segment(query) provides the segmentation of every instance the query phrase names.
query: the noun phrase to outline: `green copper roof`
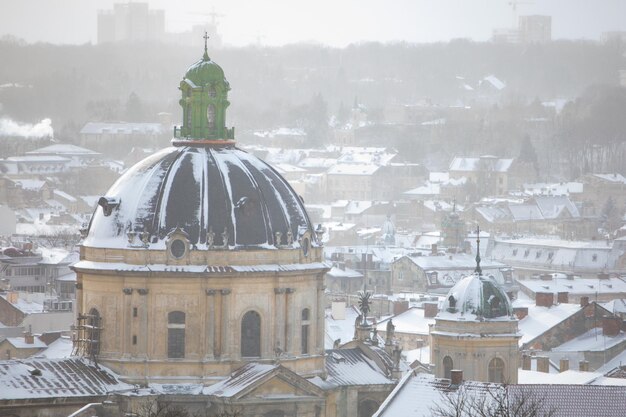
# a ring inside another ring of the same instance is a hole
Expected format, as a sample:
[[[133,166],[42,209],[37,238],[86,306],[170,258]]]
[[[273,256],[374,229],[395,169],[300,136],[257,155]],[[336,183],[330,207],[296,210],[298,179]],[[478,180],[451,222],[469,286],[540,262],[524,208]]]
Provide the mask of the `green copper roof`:
[[[210,83],[223,82],[229,88],[228,81],[225,79],[224,72],[220,66],[209,58],[209,57],[205,50],[205,53],[202,59],[190,66],[185,75],[185,78],[192,82],[197,86],[202,86]]]

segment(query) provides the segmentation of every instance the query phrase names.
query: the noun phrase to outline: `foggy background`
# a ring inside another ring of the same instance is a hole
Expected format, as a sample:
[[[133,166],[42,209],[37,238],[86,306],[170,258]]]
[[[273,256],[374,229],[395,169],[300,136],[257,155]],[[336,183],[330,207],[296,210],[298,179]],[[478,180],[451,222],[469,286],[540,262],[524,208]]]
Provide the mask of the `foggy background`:
[[[341,47],[359,41],[377,41],[438,42],[458,38],[469,38],[479,42],[490,39],[493,28],[512,26],[514,18],[511,3],[505,0],[395,0],[388,2],[373,0],[329,0],[307,1],[274,0],[267,2],[248,0],[182,0],[178,1],[148,0],[151,9],[164,9],[166,13],[166,30],[173,32],[185,31],[193,24],[201,23],[206,14],[214,11],[219,14],[220,30],[225,44],[239,46],[256,43],[259,38],[265,44],[274,46],[306,41]],[[96,41],[96,18],[98,9],[111,9],[115,0],[0,0],[0,34],[10,34],[31,42],[82,44]],[[599,40],[603,31],[626,29],[626,2],[619,0],[538,0],[521,2],[516,7],[518,15],[552,15],[553,39],[586,39]]]

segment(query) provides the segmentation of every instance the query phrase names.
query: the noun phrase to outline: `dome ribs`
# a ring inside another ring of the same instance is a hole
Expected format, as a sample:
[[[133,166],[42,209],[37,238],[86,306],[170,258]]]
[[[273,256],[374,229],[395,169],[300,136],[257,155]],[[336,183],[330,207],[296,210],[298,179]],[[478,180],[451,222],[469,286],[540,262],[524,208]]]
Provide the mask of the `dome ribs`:
[[[168,185],[164,191],[164,198],[161,207],[165,209],[161,213],[161,226],[165,228],[165,234],[178,226],[188,233],[190,242],[195,245],[198,241],[199,214],[201,199],[201,187],[199,186],[201,179],[197,175],[197,170],[199,155],[196,148],[191,148],[181,154],[181,155],[172,166],[172,170],[167,178]]]
[[[215,245],[224,245],[222,238],[222,233],[226,227],[229,237],[234,237],[234,233],[232,220],[227,221],[232,215],[232,208],[231,197],[229,192],[222,172],[212,149],[208,148],[205,150],[207,158],[206,183],[207,181],[206,208],[207,221],[205,234],[212,230],[215,235]]]
[[[229,191],[232,210],[232,218],[235,234],[233,241],[236,246],[256,246],[268,244],[267,230],[268,230],[267,217],[264,208],[263,196],[249,171],[238,157],[232,150],[226,151],[216,151],[216,157],[225,169],[221,170],[228,179],[225,183]],[[243,202],[238,207],[234,202]],[[242,201],[244,197],[248,198]]]
[[[257,249],[296,248],[303,230],[312,230],[302,202],[287,182],[269,165],[249,154],[232,146],[179,146],[165,149],[137,164],[121,177],[105,196],[121,201],[109,217],[97,209],[84,245],[98,247],[165,249],[168,234],[177,227],[185,232],[193,249]]]
[[[272,168],[265,163],[261,163],[251,160],[246,153],[240,151],[240,157],[243,163],[254,177],[264,198],[269,226],[267,231],[268,235],[268,242],[272,242],[279,245],[286,242],[287,230],[291,230],[293,236],[297,236],[297,226],[295,231],[292,222],[292,211],[286,201],[285,195],[288,191],[282,181],[276,181],[278,178]],[[282,242],[275,242],[275,236],[276,232],[279,232],[283,235]],[[274,203],[278,203],[276,207],[269,207],[267,203]]]

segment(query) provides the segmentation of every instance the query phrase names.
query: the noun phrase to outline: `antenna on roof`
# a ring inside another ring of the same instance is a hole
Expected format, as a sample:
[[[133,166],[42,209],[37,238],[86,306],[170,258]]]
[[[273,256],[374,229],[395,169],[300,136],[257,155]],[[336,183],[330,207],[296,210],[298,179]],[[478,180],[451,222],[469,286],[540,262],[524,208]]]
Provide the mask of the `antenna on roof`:
[[[482,270],[480,266],[480,260],[481,262],[480,253],[480,229],[478,225],[476,231],[477,236],[476,240],[477,244],[477,254],[475,260],[476,258],[476,267],[474,271],[476,273],[480,276],[481,274],[482,276]]]

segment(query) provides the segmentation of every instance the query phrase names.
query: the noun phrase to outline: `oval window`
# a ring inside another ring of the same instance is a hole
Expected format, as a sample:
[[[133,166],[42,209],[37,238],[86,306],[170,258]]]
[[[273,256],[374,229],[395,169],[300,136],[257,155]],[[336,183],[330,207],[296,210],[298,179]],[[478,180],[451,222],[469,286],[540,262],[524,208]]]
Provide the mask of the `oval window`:
[[[310,246],[309,240],[308,238],[304,238],[302,241],[302,249],[304,256],[308,256],[309,250],[309,244]]]
[[[183,257],[184,254],[186,249],[185,244],[182,240],[178,239],[176,239],[171,243],[170,248],[171,253],[175,258],[179,258]]]

